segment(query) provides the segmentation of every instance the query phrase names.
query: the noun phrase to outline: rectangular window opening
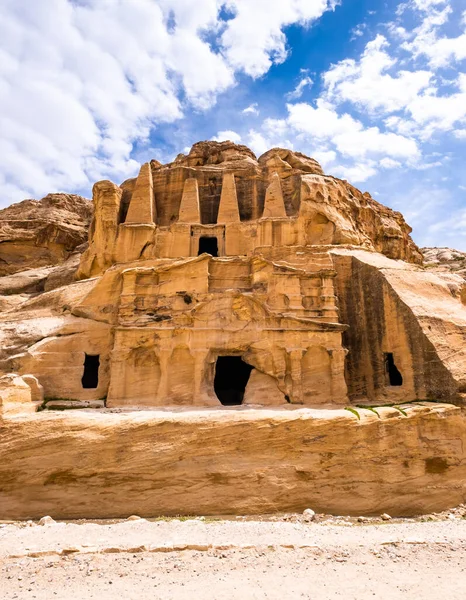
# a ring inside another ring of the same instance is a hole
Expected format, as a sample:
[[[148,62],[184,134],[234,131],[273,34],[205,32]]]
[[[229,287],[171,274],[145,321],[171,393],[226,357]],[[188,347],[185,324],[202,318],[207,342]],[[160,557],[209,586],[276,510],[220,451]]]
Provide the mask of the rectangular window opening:
[[[218,242],[217,237],[205,236],[199,237],[199,245],[198,256],[205,253],[209,254],[214,257],[218,257]]]
[[[100,359],[100,355],[93,355],[85,354],[84,369],[82,379],[82,387],[86,389],[94,389],[98,387]]]
[[[403,383],[403,378],[401,373],[395,364],[394,357],[393,353],[385,353],[385,368],[388,381],[390,386],[401,386]]]
[[[221,404],[226,406],[241,405],[243,401],[245,390],[253,367],[242,360],[241,356],[218,356],[215,367],[214,390]]]

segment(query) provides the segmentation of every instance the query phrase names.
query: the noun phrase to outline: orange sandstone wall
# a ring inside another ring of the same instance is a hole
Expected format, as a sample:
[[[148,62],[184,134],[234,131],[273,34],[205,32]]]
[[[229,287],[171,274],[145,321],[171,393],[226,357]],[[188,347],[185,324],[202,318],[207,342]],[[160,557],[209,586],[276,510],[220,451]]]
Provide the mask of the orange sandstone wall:
[[[334,250],[332,252],[337,275],[335,282],[341,321],[349,325],[343,336],[343,344],[349,351],[346,360],[346,377],[350,399],[383,402],[407,401],[417,399],[456,400],[466,391],[466,347],[464,342],[466,331],[466,310],[460,299],[452,294],[447,282],[428,272],[403,262],[390,260],[382,255],[358,250]],[[396,364],[403,377],[403,386],[394,387],[388,385],[384,359],[384,353],[392,353]]]
[[[37,518],[47,514],[57,518],[93,518],[126,517],[134,513],[144,516],[191,514],[255,514],[282,511],[301,511],[309,506],[317,511],[339,514],[373,514],[410,515],[442,510],[466,501],[466,420],[464,410],[450,405],[427,404],[405,407],[407,417],[394,408],[380,408],[378,417],[368,410],[358,409],[360,418],[346,410],[255,410],[121,413],[77,411],[60,413],[46,412],[15,416],[4,420],[0,428],[0,519]]]

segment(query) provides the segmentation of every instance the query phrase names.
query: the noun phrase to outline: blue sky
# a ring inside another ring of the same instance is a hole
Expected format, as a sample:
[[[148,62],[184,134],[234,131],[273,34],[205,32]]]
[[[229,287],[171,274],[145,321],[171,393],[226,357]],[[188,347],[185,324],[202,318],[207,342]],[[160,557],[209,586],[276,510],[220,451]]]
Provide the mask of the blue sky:
[[[272,146],[290,147],[319,159],[327,173],[346,179],[381,202],[402,212],[412,227],[417,244],[455,247],[466,251],[466,11],[464,0],[372,0],[68,0],[0,0],[0,163],[1,206],[54,191],[68,191],[90,196],[93,181],[106,178],[119,182],[137,173],[138,164],[154,157],[166,163],[201,139],[231,139],[248,145],[259,155]]]

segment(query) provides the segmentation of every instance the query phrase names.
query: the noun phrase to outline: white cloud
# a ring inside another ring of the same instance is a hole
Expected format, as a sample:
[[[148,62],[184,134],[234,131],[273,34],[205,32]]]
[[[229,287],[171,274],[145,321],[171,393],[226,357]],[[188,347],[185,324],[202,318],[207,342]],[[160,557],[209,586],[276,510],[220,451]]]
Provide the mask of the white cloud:
[[[333,66],[325,73],[323,78],[327,89],[327,99],[340,102],[348,101],[372,111],[379,109],[390,112],[403,108],[416,98],[420,92],[429,86],[432,76],[431,72],[424,70],[415,71],[399,70],[394,77],[386,72],[397,65],[397,60],[391,57],[386,50],[389,44],[384,36],[378,35],[375,39],[368,43],[360,60],[346,59]]]
[[[293,91],[288,93],[285,97],[289,100],[299,99],[302,95],[306,87],[312,87],[314,81],[308,76],[303,76]]]
[[[226,130],[224,131],[220,131],[216,136],[212,138],[212,140],[221,142],[222,141],[231,141],[235,143],[240,143],[242,138],[241,139],[241,135],[236,132],[232,130]]]
[[[418,170],[430,170],[436,167],[438,167],[442,166],[442,162],[440,161],[433,161],[435,162],[425,163],[419,164],[414,167]]]
[[[452,52],[455,57],[457,43],[454,39],[442,38],[439,39],[439,30],[448,20],[452,12],[452,8],[449,2],[429,2],[426,0],[420,0],[414,5],[423,12],[423,19],[420,25],[412,30],[412,41],[403,43],[401,48],[411,53],[414,58],[424,55],[428,57],[431,67],[437,68],[445,64]],[[459,47],[463,43],[459,40]]]
[[[379,165],[383,168],[386,169],[390,169],[399,168],[402,166],[400,162],[392,159],[388,157],[384,157],[379,161]]]
[[[463,139],[466,121],[466,75],[459,74],[455,81],[438,75],[436,63],[425,68],[426,61],[419,61],[420,49],[416,44],[418,39],[430,39],[431,43],[442,39],[439,33],[453,11],[448,2],[433,0],[414,0],[403,5],[416,10],[419,26],[406,28],[399,19],[386,25],[387,36],[378,35],[368,43],[359,59],[346,59],[333,66],[323,75],[324,91],[314,104],[302,102],[287,104],[288,116],[281,119],[265,119],[260,129],[249,133],[250,142],[259,153],[291,137],[296,145],[331,168],[332,172],[356,182],[364,181],[381,170],[386,171],[408,167],[415,170],[432,169],[443,163],[439,160],[427,162],[422,156],[420,143],[437,132],[452,130],[459,139]],[[300,83],[287,99],[298,99],[305,84]],[[348,104],[363,114],[360,120],[354,111],[348,113]],[[399,39],[405,42],[400,50]],[[346,111],[340,108],[344,103]]]
[[[266,137],[264,137],[261,133],[254,130],[250,130],[248,134],[247,143],[248,145],[258,157],[271,148],[272,146]]]
[[[279,64],[287,58],[286,38],[282,28],[292,24],[309,24],[321,17],[324,12],[334,8],[336,0],[228,0],[227,5],[235,14],[235,18],[228,21],[227,26],[221,37],[221,41],[227,61],[236,69],[241,70],[253,77],[259,77],[269,70],[272,64]]]
[[[355,119],[350,115],[345,113],[340,115],[333,106],[320,99],[315,108],[308,103],[288,104],[289,113],[288,124],[299,133],[305,134],[310,137],[325,140],[335,145],[336,149],[343,155],[348,157],[359,158],[367,156],[386,156],[414,161],[419,157],[419,150],[415,140],[390,132],[381,132],[378,127],[364,128],[361,122]]]
[[[456,123],[462,123],[466,122],[466,74],[459,74],[457,82],[458,91],[449,95],[441,96],[426,95],[420,96],[412,101],[407,108],[407,110],[418,127],[420,137],[426,139],[432,135],[435,131],[448,131],[453,129]]]
[[[367,23],[363,23],[358,25],[351,30],[351,36],[350,40],[352,41],[364,35],[365,30],[367,29]]]
[[[2,131],[0,177],[4,203],[20,200],[24,195],[37,196],[56,190],[72,191],[89,189],[91,182],[103,177],[123,179],[137,172],[137,162],[130,157],[136,141],[139,156],[154,126],[181,118],[188,106],[203,110],[213,105],[218,94],[235,85],[235,72],[242,71],[255,77],[264,74],[272,64],[282,61],[287,53],[284,28],[294,23],[310,24],[333,6],[333,0],[203,0],[89,0],[16,0],[2,0],[0,8],[0,127]],[[219,11],[223,5],[232,12],[232,18],[221,20]]]
[[[427,11],[431,10],[434,7],[447,4],[449,0],[412,0],[412,5],[418,9],[418,10]]]
[[[372,162],[362,162],[351,166],[339,165],[332,169],[332,175],[338,176],[352,183],[360,183],[365,181],[377,173],[377,170]]]
[[[337,156],[336,152],[333,150],[317,150],[312,152],[312,156],[316,159],[323,168],[325,168],[335,163]]]
[[[315,107],[305,102],[287,105],[288,115],[286,119],[265,119],[260,131],[250,130],[247,141],[255,152],[260,154],[274,146],[294,148],[288,137],[295,140],[295,146],[317,160],[333,174],[346,178],[356,183],[363,181],[376,174],[379,169],[397,168],[403,164],[415,166],[420,158],[420,152],[416,142],[412,139],[390,132],[383,132],[377,127],[366,127],[359,121],[348,114],[338,114],[336,107],[321,98],[317,102]]]
[[[284,138],[289,130],[289,125],[287,119],[280,119],[266,118],[263,123],[263,128],[269,138],[282,139]]]
[[[259,115],[258,103],[254,103],[242,110],[243,115],[244,114]]]
[[[466,31],[456,37],[448,37],[439,33],[440,26],[444,25],[451,13],[451,8],[447,7],[442,12],[434,13],[425,19],[420,27],[414,30],[415,37],[412,42],[405,42],[402,47],[412,53],[414,57],[423,56],[427,57],[429,63],[432,68],[436,68],[448,66],[455,61],[460,61],[466,58]],[[463,18],[463,26],[466,24]]]
[[[411,39],[401,45],[401,53],[396,43],[390,44],[386,37],[379,35],[367,45],[359,60],[346,59],[331,67],[323,76],[326,89],[324,96],[326,101],[338,105],[344,102],[351,103],[355,108],[370,112],[369,117],[384,116],[385,127],[405,137],[426,140],[438,132],[453,131],[458,138],[462,136],[454,131],[466,123],[466,74],[460,73],[452,76],[451,72],[446,75],[437,71],[443,66],[453,66],[453,59],[459,60],[466,57],[466,33],[452,39],[440,33],[452,13],[450,3],[442,1],[415,0],[407,5],[421,12],[421,24],[408,31],[403,27],[403,37]],[[407,69],[406,65],[418,65],[423,56],[427,57],[428,69]],[[392,22],[387,27],[388,32],[396,37],[400,26]]]
[[[391,22],[387,24],[387,29],[391,37],[403,40],[410,39],[411,35],[406,28],[396,23]]]

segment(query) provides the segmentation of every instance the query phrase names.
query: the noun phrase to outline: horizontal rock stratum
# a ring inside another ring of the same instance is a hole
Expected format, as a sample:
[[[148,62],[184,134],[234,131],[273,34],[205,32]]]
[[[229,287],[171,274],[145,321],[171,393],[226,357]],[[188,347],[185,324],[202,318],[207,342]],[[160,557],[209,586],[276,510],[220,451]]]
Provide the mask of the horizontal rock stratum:
[[[246,147],[227,142],[200,142],[165,166],[153,160],[142,165],[138,177],[120,184],[100,180],[93,187],[93,204],[79,197],[56,195],[16,205],[0,213],[1,248],[8,252],[0,285],[0,409],[3,461],[0,468],[0,516],[40,516],[42,512],[62,517],[277,511],[311,507],[328,512],[409,514],[442,509],[464,500],[465,434],[463,404],[466,391],[466,284],[459,274],[427,271],[402,214],[383,206],[348,183],[324,173],[318,162],[300,153],[275,147],[258,158]],[[41,225],[48,206],[56,217],[56,224]],[[392,405],[375,414],[370,406]],[[86,246],[82,236],[91,216]]]
[[[403,407],[403,412],[393,408],[378,408],[379,416],[366,409],[356,409],[360,418],[347,410],[283,409],[226,409],[171,412],[149,411],[119,413],[91,412],[86,410],[61,413],[46,412],[12,418],[0,433],[0,505],[2,518],[38,518],[48,513],[55,518],[97,518],[166,515],[191,515],[256,514],[287,511],[301,511],[310,506],[316,511],[350,515],[369,514],[413,515],[435,511],[464,502],[466,494],[465,414],[460,408],[447,405],[425,404]]]

